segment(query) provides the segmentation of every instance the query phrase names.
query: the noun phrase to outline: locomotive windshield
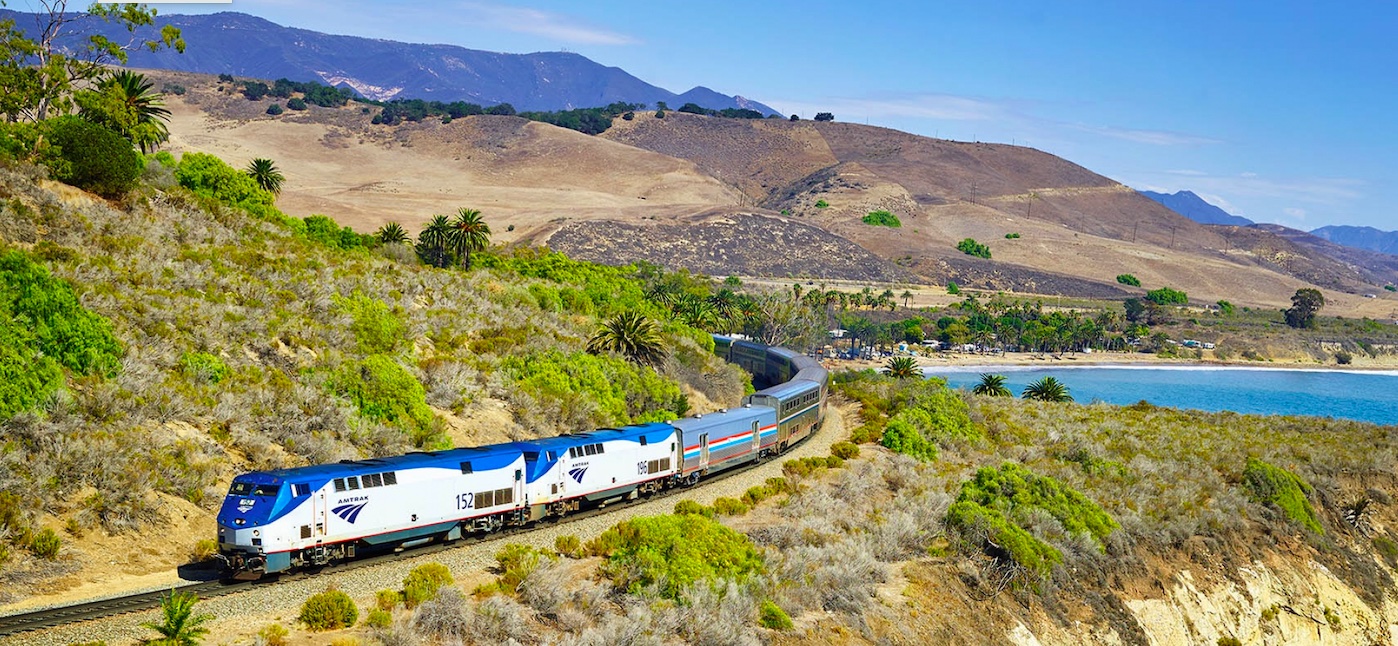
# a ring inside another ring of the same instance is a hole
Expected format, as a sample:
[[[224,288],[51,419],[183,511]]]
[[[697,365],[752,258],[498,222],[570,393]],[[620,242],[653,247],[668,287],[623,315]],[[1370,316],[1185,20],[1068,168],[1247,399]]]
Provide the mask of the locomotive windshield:
[[[230,495],[241,496],[253,495],[260,496],[274,497],[278,494],[280,485],[256,485],[252,483],[242,482],[234,482],[230,489]]]

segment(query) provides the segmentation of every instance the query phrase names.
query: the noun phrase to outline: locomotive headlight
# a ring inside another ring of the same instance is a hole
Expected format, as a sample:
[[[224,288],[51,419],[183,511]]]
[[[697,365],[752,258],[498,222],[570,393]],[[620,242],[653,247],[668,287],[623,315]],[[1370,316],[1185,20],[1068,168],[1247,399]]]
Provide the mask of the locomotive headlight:
[[[260,536],[260,530],[254,529],[252,533],[254,537]]]

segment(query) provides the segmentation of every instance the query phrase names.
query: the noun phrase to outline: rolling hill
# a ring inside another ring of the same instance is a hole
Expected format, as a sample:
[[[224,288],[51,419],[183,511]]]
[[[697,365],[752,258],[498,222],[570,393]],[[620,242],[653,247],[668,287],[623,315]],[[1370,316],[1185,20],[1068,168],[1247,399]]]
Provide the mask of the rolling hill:
[[[238,166],[255,156],[276,159],[289,179],[279,204],[294,214],[323,213],[364,231],[394,220],[414,230],[433,215],[465,206],[483,209],[500,242],[544,243],[582,258],[614,261],[643,259],[709,273],[835,280],[926,282],[1038,294],[1119,298],[1144,292],[1115,283],[1115,275],[1132,272],[1149,288],[1172,286],[1205,303],[1220,299],[1267,308],[1286,307],[1298,286],[1322,286],[1333,309],[1377,318],[1391,311],[1385,291],[1377,301],[1350,295],[1375,291],[1375,283],[1340,261],[1280,262],[1266,252],[1286,240],[1262,229],[1249,234],[1264,242],[1243,242],[1228,229],[1196,223],[1119,183],[1043,151],[1013,146],[940,140],[859,124],[728,119],[670,112],[663,119],[642,111],[596,137],[518,118],[483,116],[389,126],[370,125],[373,110],[319,108],[272,117],[264,113],[271,100],[248,101],[232,85],[195,75],[158,72],[156,77],[188,86],[186,95],[173,99],[172,149],[215,152]],[[992,260],[957,252],[956,242],[969,237],[991,246]],[[861,218],[875,209],[897,214],[902,227],[869,226]],[[1285,243],[1288,257],[1321,258],[1323,249]],[[793,255],[810,259],[801,266],[788,262]]]
[[[188,46],[185,54],[166,51],[154,53],[139,49],[130,53],[130,66],[269,79],[285,78],[351,88],[369,99],[415,98],[450,102],[460,100],[487,105],[508,103],[520,110],[556,110],[604,106],[617,101],[652,105],[661,100],[676,108],[690,101],[711,109],[746,108],[773,115],[776,111],[756,101],[725,95],[701,86],[679,94],[647,83],[616,67],[607,67],[577,54],[562,52],[511,54],[474,50],[452,45],[404,43],[386,40],[334,35],[282,26],[254,16],[230,11],[206,15],[160,15],[155,26],[137,31],[139,35],[167,24],[179,27]],[[75,40],[88,28],[123,42],[130,36],[113,24],[78,22],[68,39]],[[0,18],[14,18],[20,30],[34,24],[33,16],[0,9]]]

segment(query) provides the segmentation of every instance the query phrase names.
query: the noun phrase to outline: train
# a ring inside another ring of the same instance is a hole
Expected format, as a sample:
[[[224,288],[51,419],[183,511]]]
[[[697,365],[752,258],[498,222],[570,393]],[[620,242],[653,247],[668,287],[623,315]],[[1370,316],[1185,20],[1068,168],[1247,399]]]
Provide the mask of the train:
[[[693,486],[711,474],[779,455],[813,433],[824,418],[828,404],[829,374],[815,359],[787,349],[714,334],[715,354],[751,373],[756,391],[744,397],[739,407],[662,423],[639,424],[534,440],[246,473],[235,477],[217,515],[218,558],[227,578],[248,580],[295,570],[324,566],[351,559],[520,526],[682,486]]]

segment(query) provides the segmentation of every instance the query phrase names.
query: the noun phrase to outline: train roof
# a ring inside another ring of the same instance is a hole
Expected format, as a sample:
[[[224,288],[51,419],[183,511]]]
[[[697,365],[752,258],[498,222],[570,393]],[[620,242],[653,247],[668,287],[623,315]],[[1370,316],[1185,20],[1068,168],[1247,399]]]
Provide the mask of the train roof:
[[[238,480],[267,484],[276,484],[290,480],[321,482],[334,478],[381,472],[418,468],[438,468],[459,469],[461,462],[470,461],[477,472],[504,467],[522,458],[522,450],[507,444],[427,452],[417,452],[396,456],[358,460],[347,460],[335,463],[254,472],[238,476]]]
[[[820,384],[814,380],[798,379],[793,380],[767,388],[758,391],[749,396],[762,395],[766,395],[775,397],[779,399],[783,399],[808,392],[812,389],[820,389]]]
[[[775,421],[775,411],[765,406],[755,407],[744,406],[739,408],[725,409],[717,412],[694,416],[671,422],[674,426],[682,429],[687,433],[701,432],[708,429],[723,425],[740,424],[746,425],[750,420],[760,420],[764,417]]]

